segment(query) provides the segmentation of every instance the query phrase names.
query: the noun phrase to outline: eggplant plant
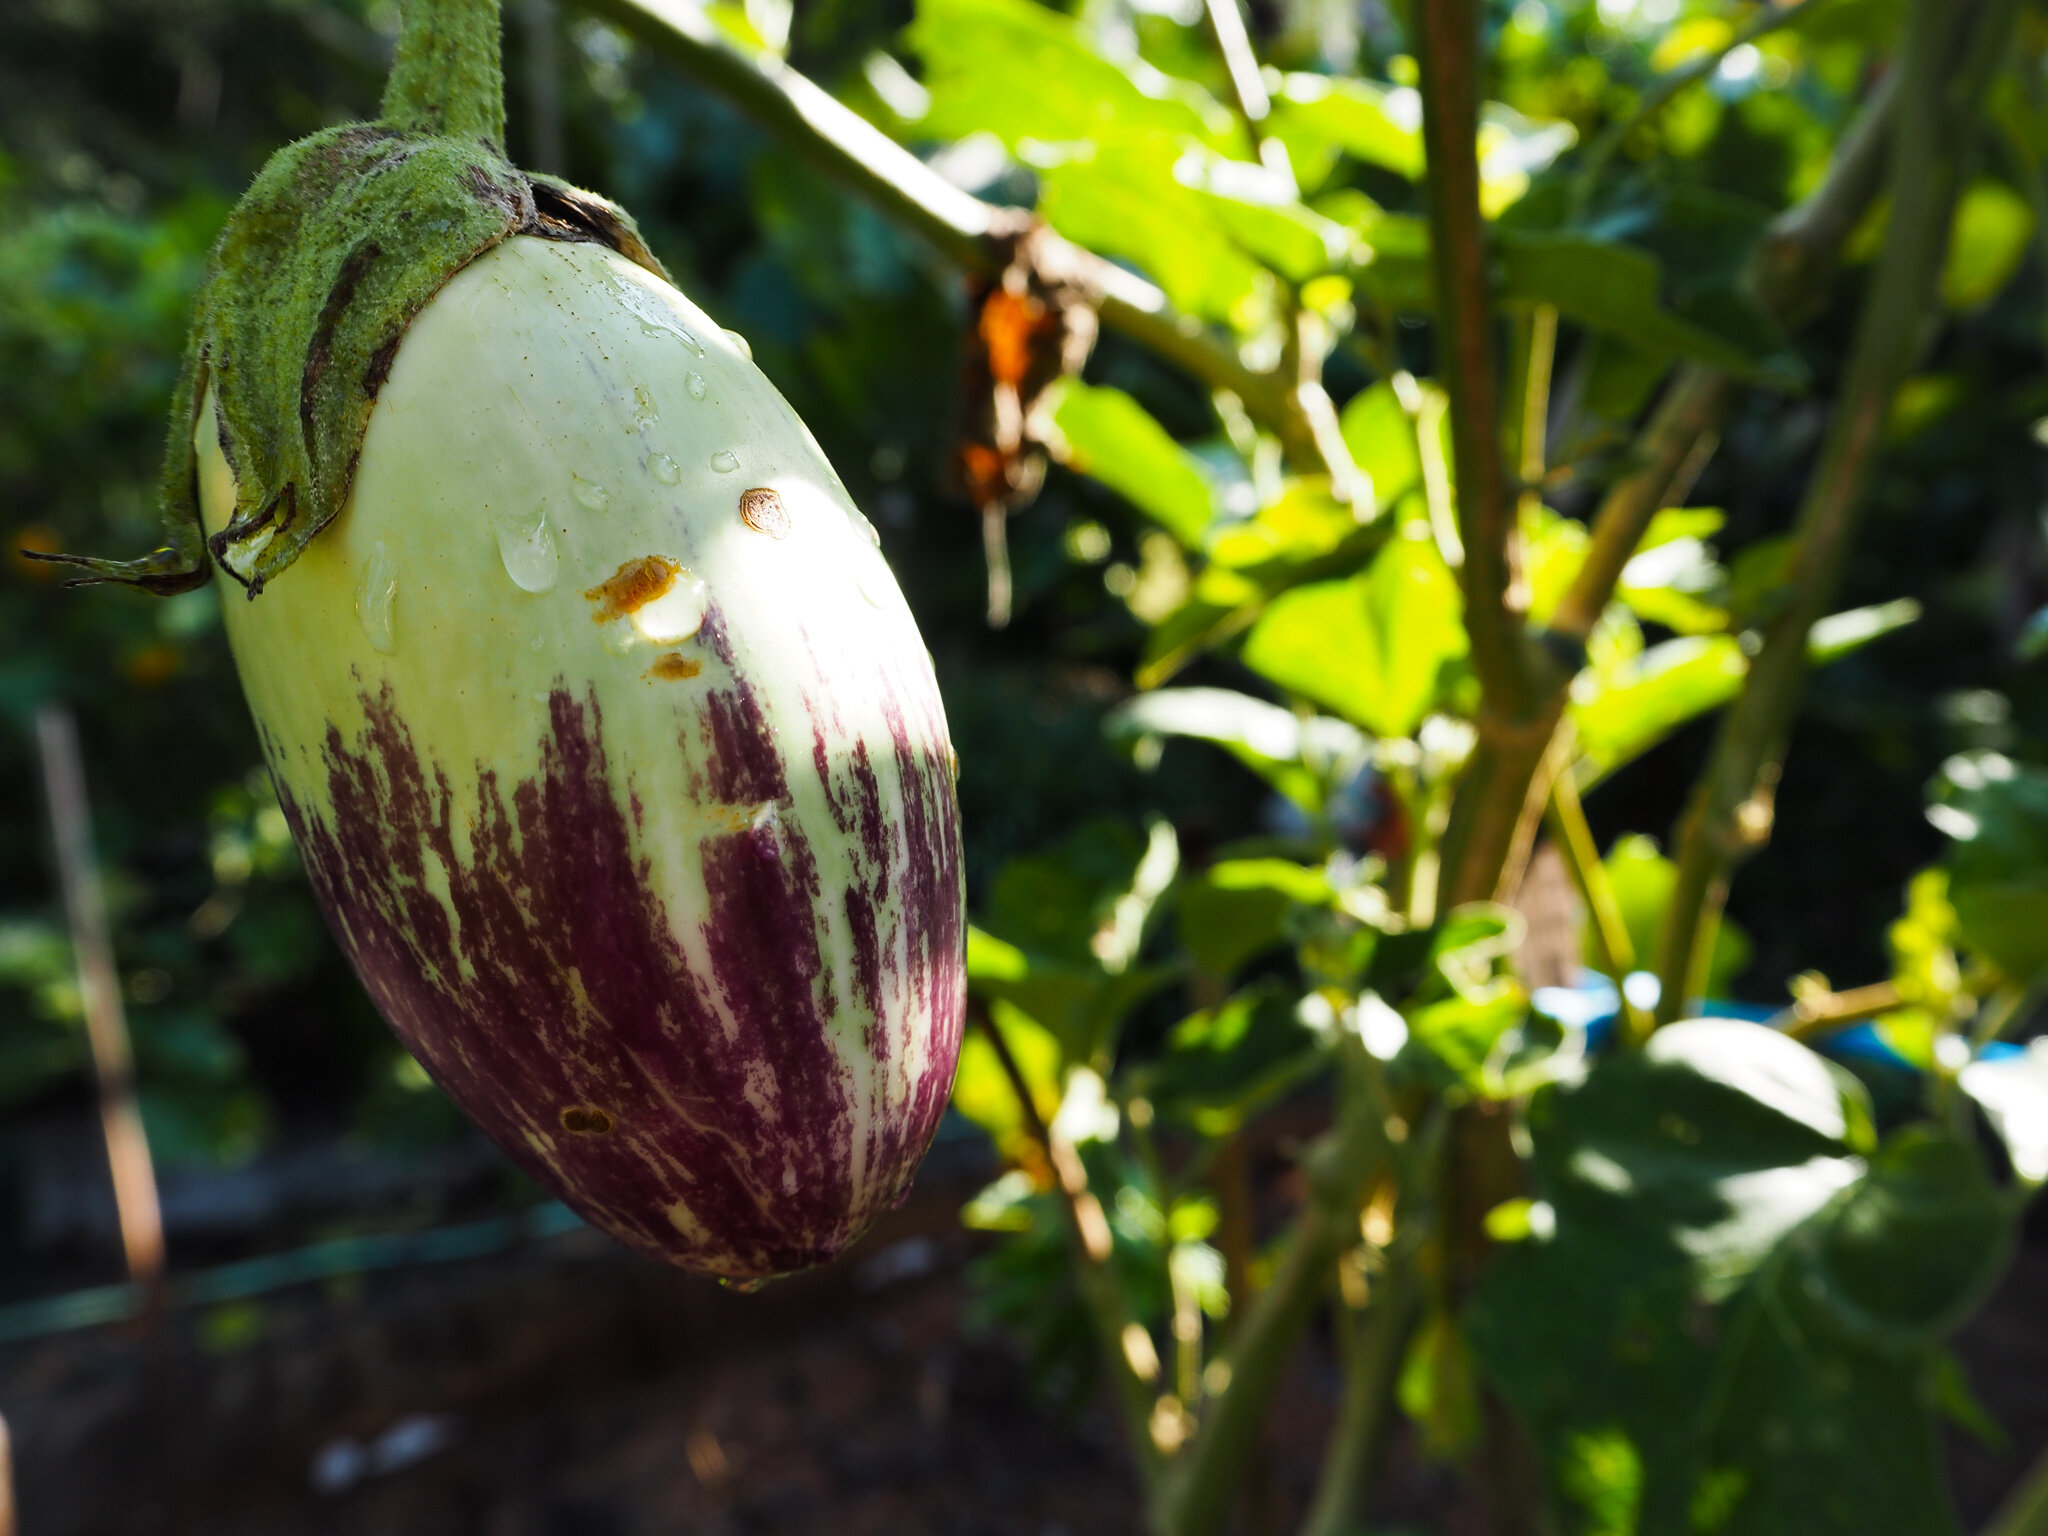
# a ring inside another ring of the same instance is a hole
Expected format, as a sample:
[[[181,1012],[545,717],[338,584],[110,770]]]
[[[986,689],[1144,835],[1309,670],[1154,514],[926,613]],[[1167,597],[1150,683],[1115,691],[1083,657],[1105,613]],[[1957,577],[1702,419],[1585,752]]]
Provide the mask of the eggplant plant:
[[[1009,562],[1012,513],[1069,512],[1057,554],[1114,605],[1107,735],[1159,784],[1226,761],[1260,803],[1220,845],[1170,821],[1095,820],[974,877],[974,925],[948,928],[959,879],[944,725],[908,619],[830,471],[735,343],[665,283],[616,209],[504,164],[488,117],[482,175],[507,211],[417,301],[375,404],[315,389],[303,454],[293,370],[282,413],[194,375],[173,427],[173,547],[127,576],[176,583],[209,557],[261,595],[229,607],[235,647],[316,886],[394,1025],[518,1158],[630,1240],[732,1275],[822,1258],[906,1180],[950,1063],[962,941],[969,1017],[951,1104],[989,1134],[1006,1167],[964,1214],[987,1238],[976,1298],[1056,1394],[1104,1397],[1124,1434],[1154,1534],[1369,1532],[1391,1441],[1465,1469],[1503,1532],[1953,1532],[1937,1429],[1977,1418],[1947,1341],[1996,1280],[2048,1163],[2048,1060],[2018,1043],[2048,985],[2048,783],[2041,765],[1988,749],[1946,763],[1927,811],[1949,850],[1911,879],[1888,935],[1891,972],[1734,1003],[1750,940],[1723,911],[1739,868],[1771,840],[1810,677],[1837,663],[1880,677],[1914,602],[1845,598],[1885,465],[1966,389],[1929,351],[2016,288],[2047,206],[2040,19],[2012,0],[1540,0],[1258,9],[1256,42],[1234,0],[1051,7],[1032,0],[920,0],[902,48],[868,57],[846,104],[788,65],[768,6],[587,0],[587,7],[967,273],[967,403],[951,476],[982,529],[990,617],[1026,628],[1059,588],[1038,547]],[[1596,838],[1586,805],[1711,721],[1706,765],[1669,835]],[[1309,1350],[1333,1360],[1338,1399],[1313,1487],[1264,1498],[1282,1381]],[[1696,500],[1764,415],[1814,426],[1801,451],[1752,471],[1798,487],[1788,527]],[[763,1108],[740,1058],[702,1110],[688,1087],[720,1025],[774,1019],[777,1081],[806,1087]],[[701,1234],[699,1113],[737,1137],[747,1223]],[[1526,934],[1535,869],[1564,869],[1579,915],[1562,967]],[[276,458],[311,487],[289,509],[248,470],[247,424],[285,424]],[[863,898],[890,911],[880,1006],[865,994]],[[2048,1468],[2018,1490],[1995,1536],[2048,1529]],[[652,1044],[633,1034],[648,977],[680,999]],[[257,345],[303,362],[319,310]],[[618,1049],[601,1069],[580,1026],[602,1012]],[[714,871],[757,851],[740,901]],[[365,328],[354,366],[376,368],[388,331]],[[624,907],[576,901],[593,868]],[[537,870],[529,827],[563,830]]]
[[[1572,9],[1426,0],[1377,16],[1380,77],[1262,65],[1233,0],[1120,21],[1012,0],[924,0],[906,39],[922,73],[870,65],[893,128],[910,141],[995,140],[1035,182],[1038,225],[962,199],[780,63],[652,0],[602,0],[602,14],[750,109],[975,272],[970,415],[956,475],[989,530],[992,618],[1018,605],[1000,536],[1047,456],[1121,497],[1132,555],[1103,573],[1140,628],[1130,691],[1105,726],[1155,772],[1221,750],[1265,782],[1267,835],[1185,856],[1175,827],[1087,828],[987,876],[968,948],[972,1020],[954,1096],[1012,1164],[966,1213],[996,1244],[980,1265],[983,1316],[1017,1332],[1049,1386],[1104,1394],[1122,1421],[1156,1536],[1280,1528],[1261,1486],[1269,1415],[1289,1363],[1325,1325],[1343,1384],[1318,1482],[1291,1516],[1304,1536],[1365,1532],[1393,1425],[1478,1477],[1500,1532],[1949,1532],[1936,1415],[1968,1409],[1943,1341],[1994,1283],[2043,1167],[2041,1057],[2002,1041],[2039,999],[2043,907],[2033,772],[2003,757],[1957,759],[1932,817],[1957,840],[1950,864],[1917,877],[1892,936],[1895,975],[1843,990],[1809,975],[1779,1004],[1727,1004],[1747,941],[1722,910],[1736,868],[1764,843],[1805,677],[1916,619],[1911,600],[1837,607],[1875,471],[1941,315],[1983,302],[2013,274],[2025,234],[1987,235],[1979,165],[1990,101],[2014,144],[2038,142],[2030,101],[2041,38],[2000,0],[1830,18],[1822,5],[1692,6],[1638,94],[1557,117],[1481,96]],[[1827,98],[1830,115],[1779,210],[1741,208],[1674,174],[1661,196],[1680,236],[1628,211],[1643,165],[1760,73]],[[1756,396],[1818,395],[1826,417],[1789,533],[1719,557],[1724,512],[1687,501],[1726,424]],[[1713,749],[1666,855],[1646,837],[1597,846],[1581,798],[1691,720],[1719,711]],[[1100,323],[1208,390],[1211,431],[1174,434],[1130,391],[1077,372],[1068,346]],[[1568,871],[1585,918],[1565,986],[1537,986],[1517,904],[1539,846]],[[1867,264],[1840,376],[1816,382],[1799,339],[1851,264]],[[1279,1146],[1293,1168],[1278,1200],[1249,1170]],[[1069,530],[1074,558],[1100,561],[1113,540],[1095,523]],[[2042,1500],[2030,1484],[1999,1529],[2033,1529]],[[1579,41],[1633,8],[1600,6]]]

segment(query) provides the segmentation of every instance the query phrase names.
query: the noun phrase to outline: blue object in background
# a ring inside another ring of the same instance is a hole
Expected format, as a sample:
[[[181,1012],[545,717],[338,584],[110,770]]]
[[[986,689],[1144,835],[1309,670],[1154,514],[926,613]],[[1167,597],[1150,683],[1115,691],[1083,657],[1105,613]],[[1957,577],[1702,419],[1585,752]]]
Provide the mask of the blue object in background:
[[[1588,972],[1577,986],[1538,988],[1531,999],[1538,1010],[1566,1027],[1584,1029],[1589,1051],[1602,1051],[1612,1038],[1619,1005],[1616,989],[1608,979]],[[1890,1046],[1873,1024],[1861,1023],[1832,1032],[1813,1045],[1821,1054],[1842,1060],[1862,1060],[1916,1072],[1919,1067]],[[1765,1024],[1784,1009],[1717,999],[1702,1002],[1688,1017],[1735,1018]],[[1657,977],[1639,970],[1623,978],[1628,998],[1638,1009],[1653,1010],[1661,994]],[[2024,1054],[2024,1047],[1996,1040],[1984,1046],[1976,1059],[1989,1061],[2008,1060]]]

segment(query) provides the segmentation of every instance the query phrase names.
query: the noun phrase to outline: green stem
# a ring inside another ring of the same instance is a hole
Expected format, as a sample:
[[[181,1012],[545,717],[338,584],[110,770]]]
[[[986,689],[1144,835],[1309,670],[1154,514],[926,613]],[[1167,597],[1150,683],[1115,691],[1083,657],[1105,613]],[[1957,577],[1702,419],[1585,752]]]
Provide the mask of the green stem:
[[[381,120],[394,127],[418,133],[482,139],[501,154],[506,136],[498,0],[406,0],[403,23],[380,109]]]
[[[1610,487],[1593,519],[1587,555],[1551,619],[1552,630],[1583,644],[1610,602],[1624,567],[1634,554],[1656,512],[1666,506],[1687,465],[1697,459],[1701,443],[1710,441],[1735,392],[1729,377],[1703,365],[1689,364],[1680,370],[1632,449],[1632,468]]]
[[[1344,1536],[1359,1529],[1368,1504],[1373,1473],[1389,1421],[1398,1376],[1419,1312],[1423,1289],[1413,1256],[1405,1252],[1390,1257],[1365,1308],[1356,1318],[1339,1322],[1350,1333],[1344,1349],[1345,1389],[1310,1509],[1298,1536]]]
[[[1600,969],[1615,985],[1624,1041],[1637,1045],[1651,1033],[1652,1021],[1627,996],[1625,980],[1638,964],[1624,918],[1585,815],[1573,774],[1566,766],[1552,780],[1549,813],[1551,828],[1586,904]]]
[[[1055,1135],[1044,1119],[1000,1027],[979,999],[969,998],[970,1020],[983,1031],[1011,1088],[1026,1129],[1044,1153],[1054,1173],[1074,1253],[1076,1281],[1095,1332],[1104,1367],[1110,1372],[1130,1443],[1142,1477],[1149,1483],[1156,1472],[1157,1456],[1151,1432],[1152,1391],[1132,1366],[1125,1336],[1133,1324],[1111,1265],[1114,1245],[1101,1204],[1088,1185],[1085,1169],[1075,1148]]]
[[[1230,1513],[1231,1494],[1255,1452],[1277,1385],[1314,1311],[1336,1255],[1358,1240],[1358,1213],[1365,1188],[1379,1173],[1385,1150],[1379,1103],[1373,1088],[1371,1063],[1355,1040],[1346,1044],[1337,1122],[1304,1159],[1310,1194],[1287,1236],[1272,1282],[1250,1304],[1220,1359],[1228,1374],[1221,1393],[1213,1399],[1196,1438],[1162,1474],[1151,1508],[1154,1536],[1213,1536]]]
[[[1895,66],[1900,76],[1889,182],[1893,205],[1885,245],[1869,288],[1836,409],[1796,521],[1794,557],[1743,691],[1722,721],[1715,746],[1677,833],[1678,869],[1659,962],[1659,1023],[1677,1019],[1702,982],[1709,936],[1717,925],[1734,867],[1768,841],[1774,788],[1803,685],[1809,629],[1832,602],[1860,517],[1894,392],[1922,349],[1925,317],[1936,312],[1936,291],[1966,155],[1984,93],[2017,9],[2016,0],[1912,0]]]
[[[1441,374],[1449,397],[1459,530],[1465,558],[1460,573],[1473,663],[1486,697],[1481,709],[1518,722],[1534,714],[1539,692],[1517,600],[1519,581],[1515,505],[1501,451],[1499,387],[1495,364],[1485,234],[1480,205],[1477,142],[1479,96],[1484,70],[1478,44],[1478,7],[1474,0],[1417,0],[1415,28],[1428,173],[1426,184]]]
[[[1979,1536],[2048,1536],[2048,1452],[2036,1459],[1981,1532]]]

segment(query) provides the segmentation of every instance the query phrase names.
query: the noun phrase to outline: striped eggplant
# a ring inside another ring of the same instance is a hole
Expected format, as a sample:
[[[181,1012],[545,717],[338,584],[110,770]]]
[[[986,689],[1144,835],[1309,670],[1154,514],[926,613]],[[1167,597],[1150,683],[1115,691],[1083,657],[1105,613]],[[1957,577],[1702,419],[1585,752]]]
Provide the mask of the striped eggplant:
[[[224,602],[228,635],[280,799],[330,925],[386,1019],[434,1079],[523,1169],[603,1230],[661,1260],[735,1280],[774,1275],[830,1259],[906,1190],[948,1098],[964,1006],[963,897],[952,753],[931,663],[874,535],[802,423],[732,335],[674,289],[618,209],[504,161],[495,0],[416,0],[379,122],[334,129],[279,154],[229,222],[200,301],[167,458],[165,549],[132,563],[68,558],[95,579],[175,592],[224,571],[250,599]]]
[[[283,806],[331,925],[387,1020],[432,1076],[521,1166],[593,1222],[640,1250],[726,1277],[773,1275],[831,1258],[904,1191],[947,1102],[963,1005],[960,851],[947,731],[929,659],[874,537],[810,435],[744,350],[683,295],[602,245],[513,237],[462,270],[414,321],[380,391],[346,509],[257,600],[225,604],[229,637]],[[210,409],[199,425],[200,500],[209,533],[219,533],[235,500]]]

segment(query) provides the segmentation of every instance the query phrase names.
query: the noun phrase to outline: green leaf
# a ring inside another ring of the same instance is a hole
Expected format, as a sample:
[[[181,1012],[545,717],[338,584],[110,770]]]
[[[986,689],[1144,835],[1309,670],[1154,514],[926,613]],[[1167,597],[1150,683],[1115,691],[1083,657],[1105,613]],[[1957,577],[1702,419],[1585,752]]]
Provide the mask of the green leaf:
[[[2048,1042],[2038,1038],[2018,1057],[1976,1060],[1963,1068],[1957,1079],[1962,1089],[1975,1101],[2003,1143],[2016,1176],[2031,1186],[2048,1183]]]
[[[931,105],[917,127],[921,136],[958,140],[978,131],[992,133],[1014,151],[1027,139],[1049,143],[1091,141],[1114,132],[1153,133],[1225,143],[1238,135],[1229,112],[1199,88],[1137,63],[1127,67],[1103,57],[1077,22],[1032,0],[921,0],[906,40],[922,60]]]
[[[1697,359],[1745,376],[1755,376],[1758,364],[1745,347],[1679,316],[1660,301],[1661,269],[1654,258],[1635,249],[1578,236],[1516,234],[1498,241],[1503,300],[1510,304],[1555,306],[1561,314],[1593,330],[1615,336],[1641,352]]]
[[[1425,168],[1419,94],[1410,88],[1385,86],[1371,81],[1307,73],[1285,74],[1273,95],[1269,129],[1288,148],[1291,159],[1305,186],[1321,184],[1338,154],[1385,169],[1410,180],[1419,180]]]
[[[1828,615],[1814,623],[1808,636],[1808,656],[1811,663],[1821,665],[1846,655],[1875,640],[1917,621],[1921,615],[1921,605],[1912,598],[1901,598],[1885,603]]]
[[[1973,309],[1989,302],[2004,288],[2022,261],[2033,235],[2035,216],[2030,201],[2001,182],[1980,179],[1966,190],[1958,203],[1941,284],[1942,300],[1952,308]]]
[[[1215,200],[1177,180],[1175,172],[1187,141],[1155,134],[1038,148],[1033,157],[1040,188],[1039,212],[1066,236],[1097,251],[1127,260],[1152,277],[1183,312],[1249,331],[1270,317],[1277,299],[1277,285],[1257,257],[1245,250],[1218,216]]]
[[[1183,944],[1199,966],[1218,977],[1231,978],[1250,959],[1281,944],[1287,936],[1287,918],[1298,907],[1327,907],[1335,898],[1325,872],[1281,859],[1254,859],[1221,862],[1182,887],[1178,919]]]
[[[1647,836],[1631,835],[1617,839],[1602,862],[1639,965],[1653,964],[1660,950],[1664,921],[1676,886],[1677,866],[1659,852],[1656,842]],[[1731,981],[1747,966],[1753,948],[1745,933],[1731,920],[1723,919],[1717,926],[1710,950],[1705,990],[1710,997],[1726,997]],[[1597,947],[1590,923],[1584,931],[1583,950],[1590,964]]]
[[[977,1028],[963,1034],[951,1101],[960,1113],[987,1132],[1001,1156],[1014,1161],[1030,1141],[1028,1123],[1012,1083],[987,1036]],[[1058,1111],[1063,1054],[1056,1036],[1021,1011],[999,1000],[990,1007],[992,1018],[1029,1091],[1040,1118],[1047,1121]]]
[[[1237,570],[1255,571],[1282,562],[1297,564],[1329,556],[1349,542],[1361,528],[1357,509],[1334,499],[1326,479],[1289,479],[1279,497],[1249,517],[1215,526],[1208,546],[1214,563]]]
[[[1326,716],[1303,717],[1271,703],[1226,688],[1162,689],[1137,696],[1111,710],[1103,723],[1112,740],[1134,741],[1170,736],[1206,740],[1221,746],[1312,815],[1319,812],[1331,782],[1360,759],[1367,741],[1351,724]]]
[[[1241,991],[1217,1009],[1195,1013],[1174,1026],[1159,1057],[1134,1074],[1131,1085],[1166,1116],[1192,1123],[1205,1135],[1226,1135],[1260,1105],[1269,1102],[1315,1067],[1324,1047],[1321,1037],[1299,1020],[1295,991],[1275,984]]]
[[[1583,1516],[1605,1480],[1579,1475],[1588,1444],[1606,1445],[1611,1465],[1632,1463],[1638,1518],[1628,1528],[1648,1535],[1713,1530],[1768,1536],[1871,1530],[1951,1531],[1924,1383],[1941,1337],[1981,1295],[2007,1254],[2012,1222],[1969,1145],[1924,1129],[1907,1130],[1871,1155],[1870,1110],[1859,1086],[1801,1045],[1764,1026],[1712,1019],[1662,1029],[1641,1051],[1603,1057],[1581,1083],[1539,1093],[1528,1114],[1537,1192],[1552,1212],[1550,1228],[1504,1250],[1481,1281],[1467,1323],[1480,1364],[1521,1411]]]
[[[1726,629],[1729,620],[1725,606],[1728,578],[1702,537],[1681,534],[1666,537],[1655,545],[1639,549],[1623,569],[1615,595],[1644,621],[1663,624],[1683,635],[1712,634]]]
[[[1604,676],[1590,670],[1575,681],[1570,711],[1576,728],[1580,753],[1602,776],[1647,750],[1687,721],[1734,698],[1747,672],[1747,662],[1734,636],[1687,636],[1655,645]]]
[[[1383,738],[1409,735],[1433,705],[1443,665],[1463,655],[1466,647],[1456,584],[1424,531],[1411,531],[1389,542],[1365,573],[1349,581],[1321,583],[1293,590],[1274,601],[1252,629],[1244,648],[1244,663],[1281,686],[1334,709]]]
[[[1929,819],[1951,838],[1948,891],[1963,944],[2002,969],[2014,981],[2025,985],[2048,970],[2048,772],[2015,764],[2000,754],[1986,752],[1952,758],[1945,764]]]
[[[1421,469],[1414,428],[1390,384],[1379,382],[1359,392],[1346,403],[1340,419],[1341,433],[1358,467],[1371,478],[1377,504],[1387,508],[1420,483]]]
[[[1126,498],[1188,548],[1198,548],[1214,514],[1214,488],[1200,460],[1179,445],[1143,407],[1121,390],[1068,380],[1060,385],[1050,413],[1064,445],[1060,456],[1071,468],[1097,479]]]

